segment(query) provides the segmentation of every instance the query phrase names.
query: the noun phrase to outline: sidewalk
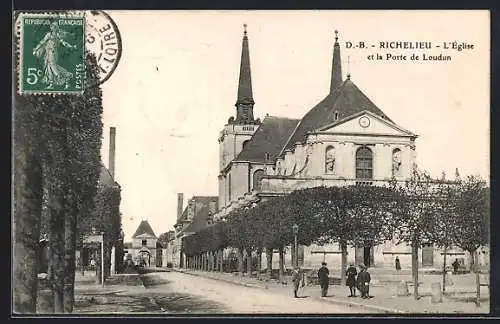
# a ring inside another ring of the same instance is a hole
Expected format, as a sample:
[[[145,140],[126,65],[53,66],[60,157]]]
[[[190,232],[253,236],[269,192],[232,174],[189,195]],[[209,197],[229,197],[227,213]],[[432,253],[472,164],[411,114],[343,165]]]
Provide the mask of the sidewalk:
[[[98,314],[135,313],[155,313],[159,312],[159,308],[152,299],[145,296],[146,289],[139,274],[120,274],[114,275],[106,279],[104,285],[97,283],[95,273],[88,272],[83,276],[79,273],[75,274],[75,299],[74,303],[73,314],[91,313]],[[49,314],[53,304],[51,292],[49,289],[41,289],[39,293],[37,309],[37,313],[42,314]]]
[[[370,291],[371,299],[352,298],[348,297],[349,291],[348,287],[335,285],[330,287],[328,297],[320,297],[320,286],[310,285],[300,289],[299,294],[308,296],[312,298],[326,302],[361,308],[367,313],[373,312],[394,313],[431,313],[454,314],[484,314],[489,313],[489,304],[490,300],[488,287],[481,287],[481,306],[477,308],[474,303],[475,293],[475,286],[470,286],[470,280],[465,279],[465,284],[460,284],[457,277],[455,285],[447,286],[447,293],[443,298],[443,303],[431,304],[431,284],[442,276],[435,276],[431,280],[422,274],[419,290],[420,299],[416,300],[411,296],[397,296],[397,284],[387,284],[380,282],[371,286]],[[293,290],[289,278],[285,278],[288,284],[284,285],[279,283],[275,280],[241,277],[236,273],[205,272],[181,269],[174,269],[176,271],[254,288],[266,289],[273,292],[292,296]],[[405,274],[392,280],[396,282],[407,279]],[[409,291],[412,293],[412,286]]]

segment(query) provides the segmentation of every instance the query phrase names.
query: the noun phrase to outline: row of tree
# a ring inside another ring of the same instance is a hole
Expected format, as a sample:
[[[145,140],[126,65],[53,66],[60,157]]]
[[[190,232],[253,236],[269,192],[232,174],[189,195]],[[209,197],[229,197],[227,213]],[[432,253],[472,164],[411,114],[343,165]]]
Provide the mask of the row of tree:
[[[77,242],[83,233],[102,222],[101,230],[107,230],[113,242],[121,230],[119,211],[120,191],[119,187],[107,188],[99,188],[98,183],[101,167],[100,151],[102,139],[102,94],[99,85],[85,89],[84,95],[15,95],[13,114],[14,119],[13,140],[14,170],[13,185],[14,207],[14,247],[13,256],[14,312],[19,313],[35,313],[38,293],[38,273],[40,262],[38,250],[41,234],[47,234],[49,243],[49,280],[53,296],[53,310],[57,313],[72,312],[74,302],[75,252]],[[87,54],[86,61],[86,81],[94,85],[99,73],[95,57]]]
[[[489,232],[489,190],[485,181],[477,177],[471,176],[462,179],[458,176],[454,181],[432,179],[429,175],[416,169],[411,180],[402,182],[391,181],[387,186],[364,186],[318,187],[294,191],[286,196],[273,198],[262,202],[254,207],[233,211],[227,217],[227,221],[217,223],[184,239],[184,250],[187,256],[192,256],[209,251],[217,251],[226,247],[238,248],[239,258],[243,261],[243,251],[250,259],[253,251],[257,253],[257,260],[261,259],[262,252],[266,250],[268,263],[267,269],[271,270],[272,258],[272,250],[278,249],[280,257],[280,276],[283,276],[284,248],[294,244],[293,225],[299,225],[298,245],[338,243],[342,251],[342,270],[346,266],[348,246],[374,246],[389,240],[394,240],[397,244],[406,243],[412,247],[412,267],[414,280],[418,282],[418,249],[425,243],[430,243],[443,248],[457,246],[474,256],[477,249],[488,244]],[[418,285],[414,285],[415,296],[418,296]]]

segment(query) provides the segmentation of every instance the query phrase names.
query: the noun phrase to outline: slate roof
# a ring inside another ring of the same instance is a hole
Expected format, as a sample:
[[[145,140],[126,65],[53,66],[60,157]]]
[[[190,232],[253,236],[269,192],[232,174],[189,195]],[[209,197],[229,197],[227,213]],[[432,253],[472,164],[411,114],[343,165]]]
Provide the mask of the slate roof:
[[[191,221],[182,231],[186,233],[189,232],[197,232],[203,228],[207,227],[207,219],[209,216],[210,206],[210,202],[215,202],[215,212],[217,211],[218,205],[218,196],[195,196],[191,199],[194,201],[194,209],[195,207],[194,215]],[[189,207],[189,201],[185,211],[186,215]]]
[[[135,238],[140,235],[144,234],[148,234],[154,237],[155,238],[157,238],[148,221],[144,220],[140,222],[140,224],[136,231],[132,237],[133,238]]]
[[[98,183],[103,186],[112,187],[114,183],[113,177],[111,175],[108,169],[101,163],[101,169],[99,178]]]
[[[278,155],[300,120],[271,116],[266,116],[259,127],[240,153],[234,161],[268,162],[273,161]],[[269,154],[269,158],[266,160],[265,152]]]
[[[362,111],[367,110],[391,122],[393,121],[367,97],[349,78],[342,83],[342,85],[329,94],[303,117],[296,129],[290,137],[280,153],[283,154],[286,149],[291,149],[296,142],[304,142],[306,138],[307,132],[315,130],[327,125],[335,122],[335,112],[338,112],[338,120],[340,120]]]

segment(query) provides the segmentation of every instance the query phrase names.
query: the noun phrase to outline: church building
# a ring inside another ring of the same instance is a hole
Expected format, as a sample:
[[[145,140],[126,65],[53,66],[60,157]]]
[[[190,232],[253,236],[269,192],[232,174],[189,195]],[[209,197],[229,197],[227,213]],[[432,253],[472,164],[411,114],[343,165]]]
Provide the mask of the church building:
[[[243,37],[239,79],[236,103],[236,116],[228,119],[219,136],[220,160],[218,182],[218,211],[214,216],[214,220],[224,219],[233,210],[253,205],[271,197],[288,194],[294,190],[322,186],[367,185],[382,185],[394,178],[403,182],[411,177],[416,157],[416,134],[400,126],[370,100],[356,85],[348,73],[344,80],[341,64],[341,54],[337,30],[335,34],[329,89],[324,98],[300,119],[293,119],[266,115],[262,121],[254,116],[254,107],[248,38],[246,25]],[[392,266],[397,255],[403,267],[411,265],[411,247],[388,242],[381,245],[348,249],[348,262],[364,263],[368,266]],[[340,249],[338,245],[317,246],[313,245],[300,247],[299,260],[304,267],[316,267],[323,261],[340,266]],[[420,250],[419,262],[422,266],[439,267],[442,257],[439,250],[429,246]],[[288,255],[286,263],[290,265],[291,259]],[[278,257],[273,257],[273,263],[278,261]]]

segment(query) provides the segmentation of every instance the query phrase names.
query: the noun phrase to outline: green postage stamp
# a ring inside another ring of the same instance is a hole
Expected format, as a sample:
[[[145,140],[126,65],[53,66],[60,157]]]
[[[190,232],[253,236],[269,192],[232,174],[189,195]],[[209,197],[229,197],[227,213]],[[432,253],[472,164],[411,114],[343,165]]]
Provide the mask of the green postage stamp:
[[[17,20],[17,36],[18,62],[18,93],[23,94],[80,94],[84,92],[85,72],[85,17],[83,13],[71,12],[48,12],[46,13],[20,13]]]

